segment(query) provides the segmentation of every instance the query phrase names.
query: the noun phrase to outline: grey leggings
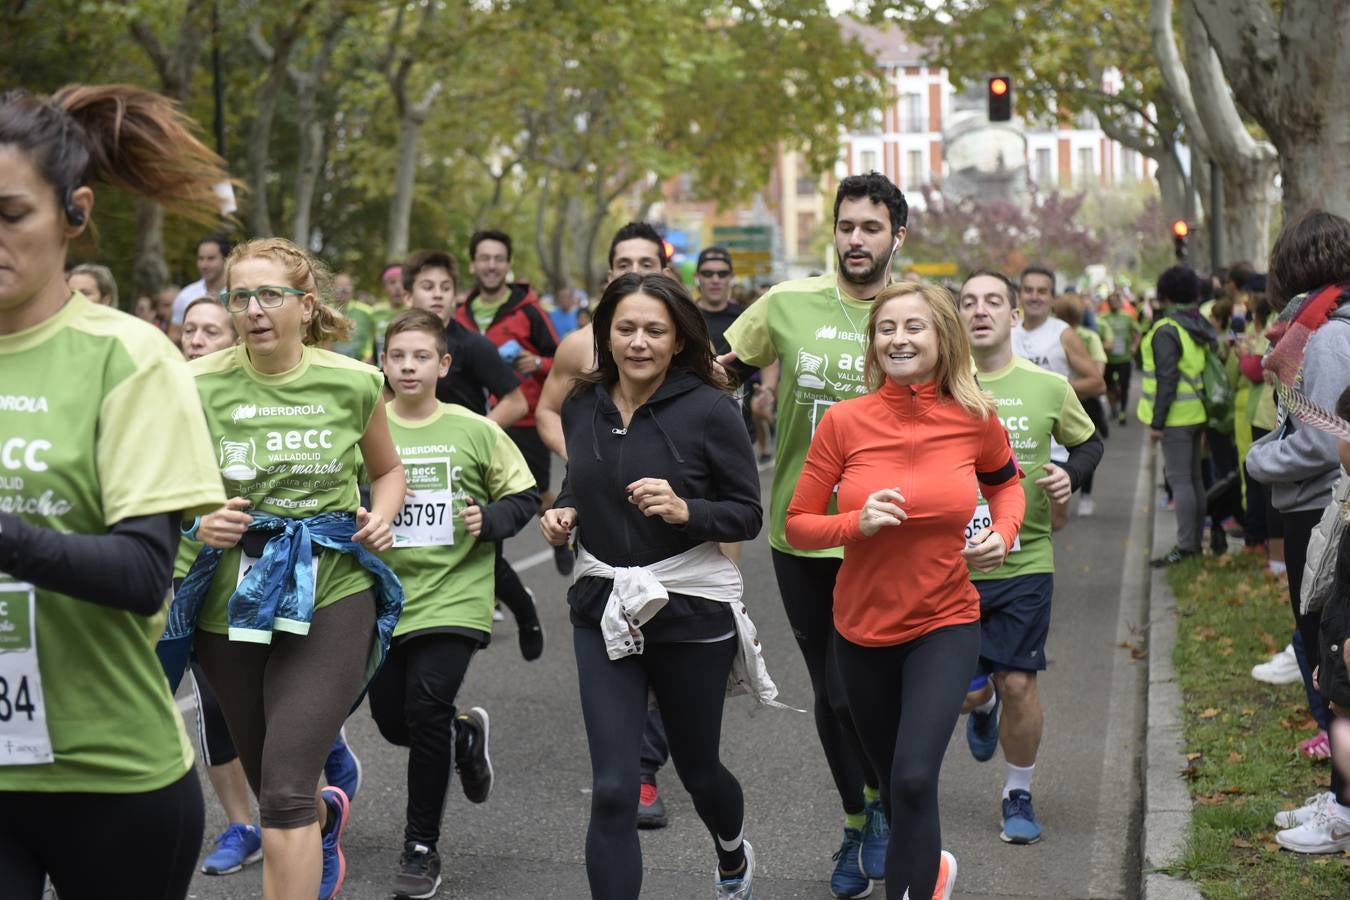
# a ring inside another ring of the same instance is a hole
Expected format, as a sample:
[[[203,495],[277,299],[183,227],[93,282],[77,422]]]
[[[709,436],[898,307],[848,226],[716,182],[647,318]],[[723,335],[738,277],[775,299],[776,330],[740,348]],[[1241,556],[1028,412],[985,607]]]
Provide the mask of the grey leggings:
[[[1186,426],[1169,426],[1164,428],[1161,443],[1165,476],[1173,492],[1177,525],[1177,547],[1183,551],[1200,551],[1206,510],[1201,470],[1201,443],[1205,426],[1197,424]]]
[[[271,645],[231,641],[226,636],[199,631],[194,644],[198,659],[217,695],[249,784],[258,799],[262,827],[296,829],[316,822],[315,791],[329,751],[362,688],[375,625],[375,596],[368,590],[346,597],[315,612],[308,635],[274,633]]]

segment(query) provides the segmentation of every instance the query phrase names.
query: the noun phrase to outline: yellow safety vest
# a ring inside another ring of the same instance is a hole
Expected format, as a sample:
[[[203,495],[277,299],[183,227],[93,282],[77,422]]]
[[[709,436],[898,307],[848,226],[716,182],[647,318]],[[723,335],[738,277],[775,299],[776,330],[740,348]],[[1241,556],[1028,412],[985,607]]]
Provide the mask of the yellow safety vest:
[[[1143,365],[1141,395],[1137,410],[1137,418],[1146,425],[1152,425],[1157,385],[1152,343],[1155,334],[1161,327],[1170,326],[1176,330],[1181,345],[1180,372],[1176,397],[1168,410],[1165,426],[1170,427],[1203,424],[1208,420],[1202,397],[1205,349],[1193,339],[1187,330],[1171,319],[1164,317],[1154,324],[1144,338],[1140,347]]]

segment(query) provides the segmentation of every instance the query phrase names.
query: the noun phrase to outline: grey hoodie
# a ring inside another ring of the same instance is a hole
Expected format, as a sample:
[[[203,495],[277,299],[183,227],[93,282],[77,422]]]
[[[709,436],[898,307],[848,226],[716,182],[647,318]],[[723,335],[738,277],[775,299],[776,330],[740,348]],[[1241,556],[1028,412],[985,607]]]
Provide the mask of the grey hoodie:
[[[1339,472],[1338,442],[1336,437],[1286,415],[1274,431],[1252,445],[1245,460],[1250,475],[1271,488],[1272,504],[1281,512],[1321,510],[1331,501],[1333,487]],[[1350,383],[1350,302],[1343,302],[1333,313],[1329,321],[1312,334],[1306,348],[1302,371],[1302,392],[1313,403],[1325,409],[1334,409],[1340,395]]]

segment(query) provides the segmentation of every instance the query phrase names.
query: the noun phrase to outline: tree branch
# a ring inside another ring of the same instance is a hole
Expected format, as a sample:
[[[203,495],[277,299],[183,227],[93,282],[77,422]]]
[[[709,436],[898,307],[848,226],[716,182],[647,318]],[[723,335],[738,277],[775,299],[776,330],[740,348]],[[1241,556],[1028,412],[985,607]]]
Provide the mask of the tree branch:
[[[1173,0],[1152,0],[1149,19],[1149,30],[1155,57],[1167,91],[1186,128],[1194,148],[1201,152],[1209,152],[1209,139],[1195,102],[1188,73],[1182,62],[1177,46],[1172,22],[1173,16]]]

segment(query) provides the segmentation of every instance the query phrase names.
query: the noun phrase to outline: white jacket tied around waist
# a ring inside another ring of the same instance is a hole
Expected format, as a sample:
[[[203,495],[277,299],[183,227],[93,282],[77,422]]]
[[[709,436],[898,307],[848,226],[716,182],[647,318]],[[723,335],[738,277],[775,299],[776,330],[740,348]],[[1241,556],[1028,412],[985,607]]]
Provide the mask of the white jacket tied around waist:
[[[743,583],[738,567],[722,554],[717,544],[705,542],[685,552],[644,567],[613,567],[599,560],[578,543],[578,556],[573,578],[594,577],[613,579],[613,587],[601,619],[601,629],[609,658],[615,660],[643,652],[644,642],[640,627],[652,619],[667,603],[672,592],[728,604],[732,611],[739,648],[728,682],[728,696],[746,692],[765,705],[784,706],[776,701],[777,689],[767,671],[755,628],[742,601]]]

